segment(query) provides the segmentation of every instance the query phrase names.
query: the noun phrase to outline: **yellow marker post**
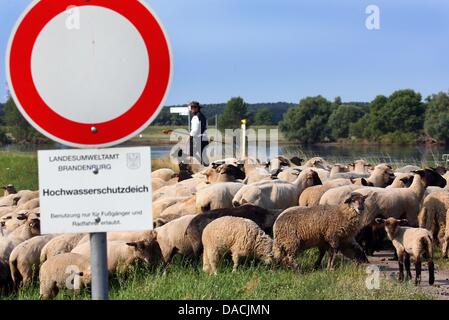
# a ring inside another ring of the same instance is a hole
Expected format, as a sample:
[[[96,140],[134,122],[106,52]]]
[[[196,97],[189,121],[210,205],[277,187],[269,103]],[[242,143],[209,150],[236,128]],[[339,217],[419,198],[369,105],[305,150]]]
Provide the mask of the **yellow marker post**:
[[[241,122],[241,159],[243,160],[246,156],[246,129],[247,119],[242,119]]]

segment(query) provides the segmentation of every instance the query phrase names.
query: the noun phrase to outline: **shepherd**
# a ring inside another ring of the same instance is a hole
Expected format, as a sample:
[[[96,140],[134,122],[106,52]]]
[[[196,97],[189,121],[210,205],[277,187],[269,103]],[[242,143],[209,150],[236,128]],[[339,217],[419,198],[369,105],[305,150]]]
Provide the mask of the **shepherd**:
[[[195,158],[204,165],[207,166],[208,164],[208,159],[205,150],[209,143],[207,135],[207,119],[201,111],[201,106],[199,102],[193,100],[188,106],[192,114],[191,122],[190,141],[190,156]]]

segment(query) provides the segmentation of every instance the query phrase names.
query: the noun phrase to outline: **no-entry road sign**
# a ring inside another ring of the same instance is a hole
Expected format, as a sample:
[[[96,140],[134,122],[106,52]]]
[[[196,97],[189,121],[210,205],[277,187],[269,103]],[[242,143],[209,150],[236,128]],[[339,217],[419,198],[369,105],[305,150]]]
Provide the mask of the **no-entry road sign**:
[[[13,31],[8,46],[6,57],[7,78],[10,91],[19,109],[28,121],[39,131],[50,138],[66,145],[83,148],[111,146],[123,142],[136,135],[152,122],[160,111],[171,81],[172,63],[169,43],[161,24],[149,7],[139,0],[35,0],[25,11]]]

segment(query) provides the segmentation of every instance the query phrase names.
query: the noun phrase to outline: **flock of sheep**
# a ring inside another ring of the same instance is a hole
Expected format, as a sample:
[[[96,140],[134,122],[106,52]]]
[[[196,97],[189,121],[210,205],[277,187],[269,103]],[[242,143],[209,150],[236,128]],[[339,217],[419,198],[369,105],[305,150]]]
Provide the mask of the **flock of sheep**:
[[[422,169],[413,165],[393,170],[389,164],[370,165],[362,159],[348,165],[331,164],[318,156],[305,162],[297,157],[290,159],[280,156],[267,163],[248,158],[243,161],[228,159],[216,161],[207,167],[193,161],[179,164],[179,173],[167,168],[152,172],[153,208],[154,229],[143,232],[117,232],[108,234],[108,269],[111,276],[124,272],[137,260],[154,267],[163,266],[167,272],[175,254],[182,255],[187,263],[194,265],[202,261],[203,270],[210,274],[217,274],[217,267],[221,259],[230,254],[235,272],[243,258],[257,259],[275,268],[299,269],[296,258],[299,251],[317,247],[320,251],[314,268],[320,268],[324,254],[328,254],[327,268],[333,269],[337,252],[359,263],[368,263],[368,256],[388,245],[387,238],[393,244],[399,265],[400,280],[407,279],[411,279],[410,260],[414,261],[416,272],[415,284],[420,283],[422,259],[428,260],[429,284],[434,282],[433,250],[435,238],[446,258],[449,238],[449,213],[449,193],[446,187],[449,175],[443,167]],[[18,290],[39,278],[41,299],[53,299],[61,289],[83,289],[91,283],[89,234],[40,235],[38,191],[18,190],[8,184],[0,201],[0,289],[6,293]]]

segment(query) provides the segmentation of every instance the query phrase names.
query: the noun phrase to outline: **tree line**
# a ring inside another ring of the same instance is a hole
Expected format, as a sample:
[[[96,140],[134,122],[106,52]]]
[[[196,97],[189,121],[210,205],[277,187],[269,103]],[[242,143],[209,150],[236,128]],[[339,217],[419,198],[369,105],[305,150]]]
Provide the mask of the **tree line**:
[[[437,142],[449,144],[449,94],[444,92],[431,95],[423,101],[421,94],[410,89],[396,91],[389,96],[379,95],[372,101],[366,104],[354,103],[342,103],[340,97],[331,102],[321,96],[303,98],[297,107],[290,108],[278,125],[288,139],[304,143],[310,143],[329,142],[343,140],[347,141],[404,144],[411,144],[419,142]]]
[[[230,128],[239,128],[241,119],[248,119],[250,125],[257,125],[262,126],[279,124],[279,128],[288,140],[306,144],[326,142],[357,142],[407,144],[432,141],[449,144],[449,93],[443,92],[431,95],[423,100],[421,94],[411,89],[404,89],[395,92],[389,96],[379,95],[370,102],[343,102],[339,96],[331,102],[321,95],[303,98],[298,105],[284,102],[257,104],[247,104],[242,97],[233,97],[225,104],[204,105],[203,111],[213,125],[213,116],[218,115],[218,124],[221,129]],[[0,104],[0,143],[16,142],[21,143],[39,143],[48,141],[26,122],[16,107],[14,102],[10,96],[5,104]],[[169,113],[170,109],[166,106],[155,120],[154,125],[186,125],[187,117]]]

